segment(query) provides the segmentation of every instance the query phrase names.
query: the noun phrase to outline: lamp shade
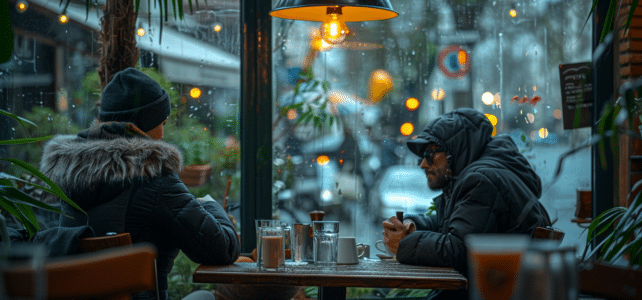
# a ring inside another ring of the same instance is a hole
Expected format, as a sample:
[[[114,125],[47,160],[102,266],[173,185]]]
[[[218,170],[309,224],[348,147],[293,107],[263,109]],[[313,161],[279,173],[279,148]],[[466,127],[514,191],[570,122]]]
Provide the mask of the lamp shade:
[[[344,22],[356,22],[391,19],[399,15],[393,10],[389,0],[280,0],[269,14],[272,16],[287,19],[323,22],[328,18],[329,11],[335,11],[339,7],[341,17]]]

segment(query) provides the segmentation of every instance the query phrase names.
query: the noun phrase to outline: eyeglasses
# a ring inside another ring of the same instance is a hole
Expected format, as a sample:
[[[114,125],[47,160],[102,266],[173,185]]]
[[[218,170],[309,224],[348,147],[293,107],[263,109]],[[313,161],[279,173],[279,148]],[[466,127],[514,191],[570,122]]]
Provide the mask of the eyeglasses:
[[[444,152],[445,150],[446,149],[439,147],[441,148],[432,149],[428,149],[424,152],[423,157],[426,161],[429,166],[432,166],[433,164],[434,154],[440,152]]]

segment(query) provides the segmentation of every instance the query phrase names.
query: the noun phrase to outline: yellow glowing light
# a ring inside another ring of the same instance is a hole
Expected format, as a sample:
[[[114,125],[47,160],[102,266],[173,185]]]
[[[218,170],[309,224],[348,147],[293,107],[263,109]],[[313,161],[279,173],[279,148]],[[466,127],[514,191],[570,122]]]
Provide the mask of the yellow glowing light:
[[[298,114],[297,113],[296,109],[289,109],[287,112],[287,117],[289,120],[293,120],[296,119]]]
[[[493,94],[489,92],[484,92],[482,95],[482,102],[486,105],[491,105],[495,102]]]
[[[531,113],[527,113],[526,118],[527,118],[527,122],[529,123],[533,123],[535,119],[534,115]]]
[[[467,61],[467,53],[463,50],[459,50],[457,54],[457,58],[460,65],[465,65]]]
[[[377,69],[371,73],[368,85],[368,90],[369,100],[376,103],[382,100],[386,93],[388,93],[394,87],[392,76],[386,71],[381,69]]]
[[[405,105],[408,111],[415,111],[418,107],[420,103],[419,102],[416,98],[411,97],[406,100]]]
[[[533,87],[533,91],[537,91],[537,87],[535,84]]]
[[[195,99],[199,98],[201,95],[201,90],[199,88],[195,87],[190,90],[190,96]]]
[[[143,28],[139,28],[137,31],[137,35],[141,37],[143,37],[145,34],[146,33],[144,29]]]
[[[65,24],[68,22],[68,18],[67,16],[63,14],[64,15],[60,15],[59,20],[60,23]]]
[[[317,161],[318,165],[322,166],[328,164],[330,160],[328,156],[324,155],[320,155],[322,156],[317,157]]]
[[[516,17],[517,13],[515,9],[511,9],[509,13],[511,17]]]
[[[555,109],[553,113],[554,117],[557,119],[562,119],[562,113],[560,109]]]
[[[497,123],[497,117],[495,115],[489,114],[485,114],[485,115],[489,120],[494,127]]]
[[[546,138],[548,135],[548,130],[545,128],[541,128],[539,131],[539,136],[542,138]]]
[[[321,26],[321,37],[327,42],[331,44],[339,44],[345,40],[345,38],[349,31],[344,21],[340,20],[338,14],[330,14],[330,18],[324,22]]]
[[[28,8],[28,6],[27,2],[21,1],[19,1],[16,5],[16,7],[17,11],[21,13],[25,12]]]
[[[431,91],[431,95],[433,99],[438,100],[443,100],[445,96],[445,92],[443,89],[439,88],[438,89],[434,89]]]
[[[401,124],[400,131],[403,136],[408,136],[413,133],[414,129],[414,125],[411,123],[407,122],[402,125]]]
[[[222,30],[222,26],[220,24],[216,24],[213,28],[215,32],[220,32]]]

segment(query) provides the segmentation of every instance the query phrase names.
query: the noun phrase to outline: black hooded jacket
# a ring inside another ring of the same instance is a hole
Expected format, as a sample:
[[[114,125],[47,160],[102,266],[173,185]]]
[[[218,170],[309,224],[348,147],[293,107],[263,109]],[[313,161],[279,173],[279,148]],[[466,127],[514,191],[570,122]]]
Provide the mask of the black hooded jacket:
[[[492,136],[493,126],[483,114],[470,108],[462,108],[446,114],[430,122],[416,138],[408,142],[409,149],[421,158],[427,143],[434,143],[446,148],[447,155],[451,155],[450,164],[452,180],[435,201],[436,215],[424,216],[407,216],[415,223],[417,230],[403,239],[400,243],[396,257],[399,262],[408,264],[454,268],[463,274],[467,275],[467,249],[465,245],[465,236],[472,233],[523,233],[532,235],[536,227],[552,225],[544,207],[539,201],[542,191],[540,179],[510,137],[505,135]],[[520,223],[518,219],[530,201],[534,203],[524,214]]]
[[[89,224],[97,236],[102,236],[109,232],[130,232],[133,243],[146,242],[154,244],[158,250],[157,267],[158,285],[161,300],[167,298],[167,276],[180,249],[195,263],[220,265],[233,263],[239,256],[239,244],[235,229],[221,205],[214,201],[199,202],[187,189],[178,176],[182,161],[180,151],[171,144],[141,136],[137,128],[119,123],[102,123],[74,136],[56,136],[45,145],[40,166],[41,171],[59,185],[70,199],[88,213],[88,217],[63,202],[63,211],[75,219],[61,216],[60,225],[66,227]],[[156,296],[149,293],[149,298]]]

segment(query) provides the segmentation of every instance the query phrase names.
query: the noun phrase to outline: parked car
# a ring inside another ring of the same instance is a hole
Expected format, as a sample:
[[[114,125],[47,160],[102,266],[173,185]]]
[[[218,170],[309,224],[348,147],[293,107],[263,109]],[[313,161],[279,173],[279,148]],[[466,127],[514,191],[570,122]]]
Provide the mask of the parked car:
[[[441,191],[435,191],[430,189],[427,183],[427,179],[423,170],[418,165],[398,165],[387,168],[383,174],[377,181],[374,189],[371,194],[370,204],[375,207],[380,214],[380,220],[394,216],[396,211],[404,211],[405,214],[424,214],[428,212],[429,208],[432,204],[434,198],[441,194]]]

